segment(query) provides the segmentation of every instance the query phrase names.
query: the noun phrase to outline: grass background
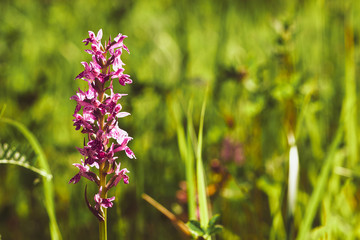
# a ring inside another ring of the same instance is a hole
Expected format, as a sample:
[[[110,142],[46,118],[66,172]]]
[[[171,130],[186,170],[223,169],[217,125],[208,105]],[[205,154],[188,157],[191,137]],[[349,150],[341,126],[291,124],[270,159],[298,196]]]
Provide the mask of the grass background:
[[[109,212],[109,239],[183,239],[167,219],[141,198],[141,193],[147,193],[186,222],[187,212],[184,196],[185,164],[180,155],[177,139],[177,126],[173,103],[180,105],[175,110],[186,130],[187,110],[191,98],[194,105],[192,117],[196,133],[199,127],[200,112],[206,86],[210,86],[204,123],[203,148],[202,154],[207,182],[212,193],[210,200],[212,214],[220,213],[224,231],[216,239],[284,239],[290,222],[286,219],[287,195],[288,151],[287,133],[294,131],[301,162],[298,195],[290,237],[302,239],[360,239],[359,193],[359,117],[358,96],[360,17],[357,13],[360,9],[359,2],[347,0],[247,1],[189,1],[155,0],[115,1],[103,0],[51,1],[1,0],[0,5],[0,106],[7,105],[4,116],[23,123],[36,136],[46,155],[53,177],[56,216],[63,239],[76,239],[86,236],[90,239],[98,239],[98,224],[86,207],[83,196],[86,180],[70,186],[67,181],[78,171],[71,164],[79,161],[81,157],[74,147],[82,145],[83,137],[71,124],[75,103],[69,99],[83,83],[74,79],[83,69],[80,61],[91,61],[82,42],[89,30],[96,32],[102,27],[105,39],[110,35],[114,37],[120,32],[128,36],[125,42],[132,54],[124,53],[125,73],[130,74],[135,83],[125,87],[117,86],[116,91],[130,94],[122,100],[123,109],[133,115],[120,121],[120,127],[128,131],[134,139],[130,144],[138,159],[132,161],[121,155],[122,165],[130,170],[130,185],[120,185],[113,193],[116,197],[115,205]],[[40,176],[26,169],[11,165],[0,165],[0,233],[3,239],[49,239],[50,235]],[[1,141],[24,147],[30,160],[35,154],[28,150],[22,136],[14,128],[0,124]],[[96,190],[89,185],[89,192]],[[38,165],[36,159],[31,162]]]

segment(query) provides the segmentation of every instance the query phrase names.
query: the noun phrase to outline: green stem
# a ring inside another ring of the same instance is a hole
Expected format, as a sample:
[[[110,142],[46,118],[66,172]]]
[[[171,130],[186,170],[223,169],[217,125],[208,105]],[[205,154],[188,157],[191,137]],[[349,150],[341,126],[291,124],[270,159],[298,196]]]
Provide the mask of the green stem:
[[[102,240],[107,240],[107,224],[106,209],[103,209],[104,213],[104,221],[100,221],[99,224],[99,239]]]
[[[101,208],[101,209],[103,213],[104,221],[100,221],[99,224],[99,239],[102,240],[107,240],[107,209],[102,207]],[[104,174],[104,169],[105,165],[106,164],[102,163],[99,169],[100,181],[100,186],[102,189],[102,191],[100,197],[102,198],[106,198],[107,193],[106,184],[106,174]]]

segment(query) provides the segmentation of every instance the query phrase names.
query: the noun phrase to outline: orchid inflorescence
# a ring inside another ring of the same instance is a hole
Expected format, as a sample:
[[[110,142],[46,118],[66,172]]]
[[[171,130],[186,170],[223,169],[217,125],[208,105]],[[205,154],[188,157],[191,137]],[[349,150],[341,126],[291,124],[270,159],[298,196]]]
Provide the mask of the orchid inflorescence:
[[[113,86],[113,80],[118,79],[119,83],[124,86],[133,82],[128,74],[124,74],[123,62],[120,57],[124,48],[128,52],[128,48],[122,42],[127,36],[120,34],[115,37],[113,41],[109,37],[109,41],[103,45],[101,44],[102,34],[101,28],[96,35],[91,31],[89,31],[89,38],[82,40],[86,45],[91,44],[91,48],[84,51],[92,55],[92,59],[91,63],[81,62],[85,69],[74,79],[82,79],[88,83],[88,87],[87,91],[79,90],[71,99],[77,102],[74,114],[74,126],[83,133],[87,135],[83,148],[77,148],[80,153],[84,158],[80,163],[72,164],[79,169],[79,173],[72,178],[69,183],[78,183],[82,176],[97,184],[99,191],[94,197],[95,205],[93,208],[87,199],[85,188],[85,199],[88,206],[92,213],[101,221],[105,220],[102,208],[112,207],[115,197],[107,198],[107,192],[121,181],[127,184],[129,183],[128,170],[120,168],[120,162],[115,161],[118,157],[114,154],[123,150],[129,158],[135,158],[135,155],[127,145],[132,138],[128,136],[127,132],[118,127],[118,119],[130,115],[129,113],[121,111],[122,106],[116,102],[127,94],[114,93]],[[90,169],[98,168],[98,175]],[[108,174],[112,177],[107,181]]]

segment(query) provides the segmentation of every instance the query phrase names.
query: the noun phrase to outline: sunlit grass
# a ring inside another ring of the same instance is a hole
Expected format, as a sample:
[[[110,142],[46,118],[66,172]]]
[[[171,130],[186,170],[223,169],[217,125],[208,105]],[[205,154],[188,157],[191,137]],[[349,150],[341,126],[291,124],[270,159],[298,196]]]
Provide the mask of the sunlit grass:
[[[49,166],[48,161],[42,148],[38,141],[32,133],[22,124],[14,120],[2,117],[0,118],[0,122],[13,126],[17,130],[21,132],[31,146],[35,153],[38,160],[39,167],[37,168],[28,164],[29,163],[16,164],[24,167],[29,169],[41,175],[43,182],[43,191],[45,199],[44,200],[45,207],[49,218],[49,224],[51,236],[51,239],[56,240],[62,239],[61,233],[60,233],[55,213],[54,194],[54,189],[53,185],[51,172]]]
[[[0,104],[7,103],[6,116],[22,123],[33,133],[41,144],[56,185],[52,185],[56,202],[48,206],[57,212],[58,222],[64,238],[80,238],[85,233],[97,236],[97,231],[89,227],[91,218],[82,211],[83,204],[75,202],[67,183],[74,172],[68,165],[82,139],[73,132],[71,117],[74,106],[69,99],[78,83],[72,77],[81,71],[81,52],[76,43],[83,39],[87,30],[103,28],[113,35],[120,31],[127,35],[132,57],[125,58],[127,73],[134,77],[134,88],[125,90],[134,97],[124,102],[124,108],[133,114],[122,124],[137,141],[133,145],[138,159],[126,163],[133,181],[119,193],[118,211],[110,214],[109,219],[119,219],[112,223],[109,239],[169,239],[178,237],[170,221],[140,197],[145,192],[168,210],[179,220],[197,219],[197,195],[201,191],[202,212],[207,203],[213,213],[219,213],[224,230],[217,239],[360,239],[359,188],[359,113],[358,94],[360,19],[358,1],[220,1],[216,2],[202,1],[105,1],[99,7],[96,1],[50,2],[28,2],[17,0],[0,2],[1,23],[0,28]],[[287,137],[293,131],[299,162],[298,180],[291,221],[288,217],[289,153],[292,146]],[[0,230],[3,239],[20,236],[43,236],[47,234],[24,228],[17,233],[11,227],[8,232],[9,214],[0,219]],[[0,199],[0,209],[3,213],[7,207],[21,209],[16,202],[5,197]],[[0,178],[4,181],[14,170],[0,165]],[[202,116],[202,107],[206,85],[210,86],[206,107],[206,115]],[[184,191],[188,201],[184,204],[177,196],[177,191]],[[38,213],[37,219],[47,221],[47,215]],[[178,184],[186,180],[187,189],[181,189]],[[12,219],[20,221],[21,217],[14,214]],[[210,185],[212,192],[205,191]]]

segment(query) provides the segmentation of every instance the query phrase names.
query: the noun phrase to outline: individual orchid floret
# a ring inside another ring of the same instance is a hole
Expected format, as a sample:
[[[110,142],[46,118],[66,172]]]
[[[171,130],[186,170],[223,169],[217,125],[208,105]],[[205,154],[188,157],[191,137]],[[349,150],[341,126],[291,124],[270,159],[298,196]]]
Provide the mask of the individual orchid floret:
[[[122,74],[119,78],[119,83],[124,86],[127,84],[131,84],[132,82],[132,80],[131,80],[129,75],[125,74]]]
[[[100,208],[101,207],[108,208],[113,206],[113,203],[112,203],[115,199],[115,197],[107,198],[101,198],[102,188],[100,186],[99,193],[94,196],[94,199],[96,203],[95,208],[95,209],[99,210]]]
[[[85,78],[86,81],[91,81],[95,79],[100,75],[101,71],[101,66],[96,62],[90,62],[89,64],[86,62],[82,62],[82,64],[85,68],[85,70],[79,74],[76,78],[76,79],[80,79]]]
[[[72,164],[80,169],[79,173],[74,176],[69,182],[70,183],[75,183],[79,182],[80,178],[83,177],[84,177],[98,184],[99,186],[99,180],[98,176],[94,173],[90,171],[89,170],[89,166],[85,166],[83,161],[81,159],[81,164]]]
[[[125,152],[129,159],[130,158],[131,159],[136,158],[132,150],[127,146],[126,146],[124,150],[125,150]]]
[[[123,43],[123,40],[128,37],[126,35],[122,35],[120,32],[114,39],[114,41],[109,44],[107,48],[108,48],[109,52],[111,53],[115,52],[113,50],[117,48],[122,48],[127,49],[125,50],[129,52],[127,48]]]
[[[76,94],[69,99],[74,100],[77,102],[77,105],[75,109],[75,113],[79,112],[81,109],[81,107],[93,108],[95,106],[93,105],[98,105],[97,99],[97,95],[96,91],[92,88],[90,87],[88,91],[84,92],[80,89],[79,90]]]
[[[111,188],[115,186],[116,186],[122,179],[124,183],[127,184],[129,183],[129,178],[126,174],[130,172],[125,168],[121,170],[120,169],[120,165],[122,164],[117,164],[116,163],[117,167],[115,171],[115,175],[112,178],[108,183],[107,188]]]
[[[101,40],[103,35],[102,29],[100,29],[97,34],[97,36],[95,36],[94,32],[90,31],[88,32],[89,34],[89,38],[84,39],[83,41],[87,46],[89,42],[90,42],[94,44],[96,44],[100,43]]]

